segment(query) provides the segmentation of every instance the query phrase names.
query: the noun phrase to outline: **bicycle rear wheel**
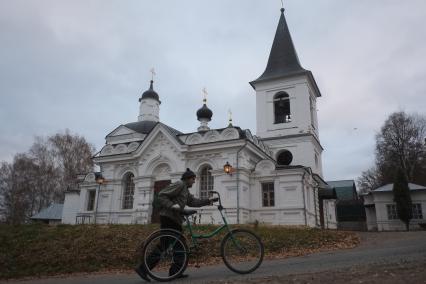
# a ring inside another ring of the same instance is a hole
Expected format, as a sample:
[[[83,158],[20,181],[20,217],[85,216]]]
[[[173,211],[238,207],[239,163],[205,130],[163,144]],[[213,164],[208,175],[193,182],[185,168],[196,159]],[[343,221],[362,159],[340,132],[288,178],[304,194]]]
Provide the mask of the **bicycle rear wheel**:
[[[142,262],[148,275],[155,280],[163,282],[172,280],[176,278],[184,272],[188,264],[189,251],[184,236],[176,232],[164,230],[160,230],[160,231],[153,233],[145,242],[142,253]]]
[[[221,246],[221,255],[226,266],[231,270],[240,274],[244,274],[252,272],[260,266],[263,260],[264,252],[264,247],[259,237],[250,231],[242,229],[235,229],[226,235],[222,241]]]

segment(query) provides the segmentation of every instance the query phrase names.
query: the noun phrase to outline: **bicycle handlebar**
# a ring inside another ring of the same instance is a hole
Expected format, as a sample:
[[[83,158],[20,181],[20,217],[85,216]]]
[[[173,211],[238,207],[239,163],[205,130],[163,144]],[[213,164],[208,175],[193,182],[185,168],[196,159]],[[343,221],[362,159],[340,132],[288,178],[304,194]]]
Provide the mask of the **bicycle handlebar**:
[[[221,201],[221,198],[219,192],[215,191],[210,191],[210,192],[212,195],[215,194],[218,196],[219,206],[218,204],[218,209],[220,210],[224,209],[223,208]]]

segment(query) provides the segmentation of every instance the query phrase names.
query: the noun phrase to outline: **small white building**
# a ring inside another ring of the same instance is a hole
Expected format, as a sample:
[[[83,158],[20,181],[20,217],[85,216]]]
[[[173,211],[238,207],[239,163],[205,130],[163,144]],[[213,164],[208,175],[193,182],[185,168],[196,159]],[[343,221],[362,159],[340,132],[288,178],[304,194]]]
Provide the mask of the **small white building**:
[[[367,227],[369,231],[377,230],[380,231],[385,231],[406,230],[405,225],[398,217],[392,189],[393,189],[393,184],[388,184],[362,195],[366,212],[367,222]],[[413,218],[410,223],[410,230],[420,229],[419,224],[426,223],[426,221],[424,213],[426,209],[426,187],[420,185],[409,183],[409,188],[413,206]]]
[[[205,100],[203,106],[196,112],[200,125],[193,133],[183,133],[170,126],[160,122],[160,104],[167,103],[167,95],[162,103],[152,81],[149,88],[139,99],[139,114],[136,121],[120,125],[106,136],[106,144],[94,157],[94,162],[99,166],[106,183],[96,184],[96,173],[88,174],[79,187],[79,191],[66,193],[63,222],[70,223],[94,222],[99,223],[150,223],[158,220],[158,213],[153,210],[152,202],[156,193],[171,182],[178,181],[187,167],[199,176],[190,191],[197,197],[207,197],[210,190],[220,191],[228,219],[232,223],[257,222],[271,224],[304,225],[315,227],[321,225],[318,192],[327,186],[322,177],[322,148],[319,137],[316,101],[321,95],[312,73],[301,66],[288,29],[283,8],[265,72],[260,77],[250,83],[255,91],[256,107],[257,135],[253,135],[250,130],[233,126],[231,120],[228,126],[218,129],[210,129],[208,125],[213,115]],[[216,208],[212,206],[199,209],[202,223],[218,223],[222,221]],[[234,169],[231,175],[224,172],[224,166],[228,162]],[[335,223],[335,214],[327,214],[327,223]],[[328,202],[325,208],[333,213],[333,202]]]

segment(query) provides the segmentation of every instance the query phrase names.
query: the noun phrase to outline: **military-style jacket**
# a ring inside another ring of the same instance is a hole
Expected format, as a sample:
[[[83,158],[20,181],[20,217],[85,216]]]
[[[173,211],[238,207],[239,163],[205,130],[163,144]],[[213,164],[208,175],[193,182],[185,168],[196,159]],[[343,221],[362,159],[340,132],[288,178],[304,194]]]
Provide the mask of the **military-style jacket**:
[[[189,191],[185,182],[179,180],[163,189],[159,192],[158,199],[158,203],[160,206],[160,216],[164,216],[169,218],[175,221],[180,225],[185,219],[175,210],[171,208],[174,204],[178,204],[182,209],[187,205],[191,207],[201,207],[206,205],[210,205],[210,201],[207,199],[199,199],[194,197]]]

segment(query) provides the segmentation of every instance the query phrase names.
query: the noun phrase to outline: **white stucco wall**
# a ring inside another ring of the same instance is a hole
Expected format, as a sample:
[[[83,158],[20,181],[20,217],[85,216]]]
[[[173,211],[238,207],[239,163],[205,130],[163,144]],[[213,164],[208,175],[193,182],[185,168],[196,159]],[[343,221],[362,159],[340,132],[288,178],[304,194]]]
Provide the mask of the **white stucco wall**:
[[[324,217],[324,228],[327,229],[337,229],[337,225],[336,206],[336,200],[332,199],[325,199],[324,201],[323,199]]]
[[[65,224],[75,224],[76,222],[76,218],[78,211],[79,213],[80,206],[79,208],[80,200],[80,193],[81,192],[77,191],[66,192],[64,203],[62,217],[62,223]]]
[[[374,210],[372,209],[366,210],[367,216],[367,224],[370,230],[374,230],[376,227],[378,231],[394,231],[405,230],[405,224],[398,219],[394,220],[389,220],[387,212],[387,204],[394,204],[393,199],[393,194],[390,190],[390,192],[372,192],[371,196],[375,205]],[[411,198],[413,203],[421,204],[423,215],[423,219],[412,219],[410,223],[410,229],[414,230],[419,229],[419,223],[426,223],[426,191],[411,191]],[[376,225],[374,227],[374,213],[375,211]],[[371,199],[367,199],[369,203]]]

